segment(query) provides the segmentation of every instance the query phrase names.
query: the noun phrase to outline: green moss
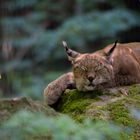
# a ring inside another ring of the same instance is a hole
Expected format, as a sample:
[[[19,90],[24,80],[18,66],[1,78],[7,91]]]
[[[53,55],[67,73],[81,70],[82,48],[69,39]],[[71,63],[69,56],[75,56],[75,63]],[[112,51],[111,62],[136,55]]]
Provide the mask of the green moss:
[[[122,136],[127,135],[128,138],[126,139],[131,140],[139,140],[140,138],[140,121],[137,120],[133,118],[132,117],[130,113],[130,109],[133,108],[139,108],[140,110],[140,87],[136,85],[134,85],[129,87],[129,95],[121,100],[114,103],[108,104],[105,108],[106,111],[107,109],[110,113],[110,119],[108,120],[111,120],[122,125],[126,127],[129,127],[133,129],[132,133],[128,134],[126,134],[122,133]]]
[[[133,85],[128,87],[129,91],[129,92],[131,95],[135,95],[140,94],[140,85]]]
[[[84,113],[85,110],[87,106],[91,104],[93,101],[98,100],[100,99],[98,98],[102,93],[100,91],[88,92],[82,92],[76,90],[76,89],[74,90],[67,90],[64,95],[63,95],[59,105],[58,106],[57,110],[60,112],[65,113],[71,114],[72,112],[72,116],[78,115],[82,113]]]
[[[93,120],[101,120],[112,121],[118,124],[121,124],[124,128],[132,128],[131,133],[126,133],[122,132],[122,139],[135,140],[140,139],[139,135],[140,133],[140,121],[137,120],[133,118],[130,114],[130,109],[132,108],[136,108],[140,109],[140,85],[131,85],[133,86],[123,87],[128,90],[128,96],[125,96],[116,91],[116,93],[108,93],[105,91],[82,92],[80,92],[76,90],[67,90],[63,96],[58,106],[58,111],[65,113],[71,116],[76,120],[82,122],[82,120],[86,118],[90,118]]]
[[[89,104],[90,104],[90,100],[84,99],[86,100],[80,99],[77,101],[73,100],[72,102],[71,100],[70,106],[68,101],[63,107],[64,109],[63,108],[63,113],[67,113],[72,112],[75,114],[79,114],[84,113],[84,111]]]
[[[73,90],[66,90],[66,91],[63,97],[67,100],[67,99],[70,100],[85,99],[93,99],[97,98],[101,95],[103,94],[102,91],[97,90],[93,91],[89,92],[91,91],[87,92],[82,92],[75,89]]]
[[[129,125],[133,125],[134,123],[134,118],[133,120],[130,116],[129,118],[129,112],[127,108],[125,106],[122,101],[120,102],[114,103],[110,105],[107,105],[106,110],[107,110],[111,113],[109,113],[110,115],[110,119],[116,122],[117,123],[123,124],[125,126]]]
[[[87,115],[85,115],[85,110],[87,110],[86,108],[93,102],[97,101],[98,99],[99,101],[99,95],[100,97],[103,93],[101,91],[97,90],[93,92],[81,92],[75,89],[73,90],[66,90],[62,97],[61,98],[56,110],[62,113],[68,114],[69,115],[75,119],[76,120],[80,122],[84,119],[87,118]]]

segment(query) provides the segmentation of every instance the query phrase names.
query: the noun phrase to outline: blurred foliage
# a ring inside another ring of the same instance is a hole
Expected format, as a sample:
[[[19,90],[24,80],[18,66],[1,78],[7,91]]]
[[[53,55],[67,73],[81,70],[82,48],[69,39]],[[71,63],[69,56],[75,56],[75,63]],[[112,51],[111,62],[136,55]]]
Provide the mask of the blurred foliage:
[[[14,115],[7,121],[2,124],[0,128],[0,139],[7,140],[29,140],[40,139],[51,140],[49,139],[58,140],[69,140],[67,139],[76,140],[94,140],[92,139],[99,140],[106,140],[110,139],[115,140],[120,140],[122,139],[121,135],[122,131],[127,133],[128,131],[112,123],[101,121],[94,122],[88,119],[84,121],[83,122],[82,124],[76,123],[74,120],[67,116],[62,115],[57,117],[47,117],[43,114],[39,113],[33,113],[25,111],[20,111]],[[125,140],[125,136],[124,139],[122,140]]]
[[[46,84],[57,77],[61,72],[55,72],[58,71],[66,71],[69,69],[69,65],[67,62],[66,56],[62,46],[62,40],[66,40],[68,42],[69,46],[81,52],[89,52],[94,51],[101,48],[117,39],[123,42],[139,41],[138,34],[140,27],[139,9],[133,7],[140,4],[138,0],[129,1],[129,0],[118,1],[106,0],[70,0],[72,1],[64,0],[32,0],[28,1],[20,0],[14,0],[10,1],[6,0],[0,0],[0,28],[1,32],[0,37],[0,44],[1,49],[0,54],[0,71],[2,74],[2,78],[0,81],[0,94],[12,95],[13,94],[23,93],[27,94],[30,93],[36,97],[40,95],[42,91]],[[129,33],[134,28],[133,34]],[[127,39],[125,33],[126,33],[128,38]]]
[[[138,120],[140,120],[140,109],[132,108],[129,110],[131,111],[131,115]]]

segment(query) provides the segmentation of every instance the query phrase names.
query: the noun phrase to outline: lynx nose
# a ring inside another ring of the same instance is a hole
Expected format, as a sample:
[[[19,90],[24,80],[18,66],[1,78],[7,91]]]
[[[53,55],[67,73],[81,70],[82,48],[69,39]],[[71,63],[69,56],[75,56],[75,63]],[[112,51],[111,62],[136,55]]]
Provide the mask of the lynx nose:
[[[92,82],[94,78],[95,77],[89,76],[88,78],[89,82]]]

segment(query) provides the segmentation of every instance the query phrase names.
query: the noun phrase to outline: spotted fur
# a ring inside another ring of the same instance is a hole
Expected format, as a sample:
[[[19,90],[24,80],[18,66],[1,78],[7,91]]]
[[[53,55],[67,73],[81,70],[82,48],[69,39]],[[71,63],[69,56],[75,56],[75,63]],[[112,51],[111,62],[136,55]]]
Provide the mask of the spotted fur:
[[[65,89],[69,87],[71,85],[75,87],[76,84],[76,88],[81,91],[90,91],[95,89],[106,88],[115,87],[117,86],[128,85],[136,83],[140,83],[140,43],[136,43],[121,44],[117,44],[117,42],[115,42],[114,46],[113,44],[109,45],[103,49],[93,53],[89,54],[81,54],[68,48],[66,42],[63,42],[63,44],[67,53],[68,57],[72,64],[73,70],[72,72],[63,75],[54,81],[49,84],[44,91],[44,98],[46,103],[50,105],[54,104],[59,98]]]

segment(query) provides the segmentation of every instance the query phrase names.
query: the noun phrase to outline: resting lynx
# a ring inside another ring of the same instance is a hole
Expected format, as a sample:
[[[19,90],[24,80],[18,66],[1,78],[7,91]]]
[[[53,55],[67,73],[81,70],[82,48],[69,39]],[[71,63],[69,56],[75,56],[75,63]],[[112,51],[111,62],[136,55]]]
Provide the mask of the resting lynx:
[[[116,87],[116,86],[133,84],[136,83],[140,83],[140,43],[134,43],[120,44],[116,42],[115,42],[114,46],[113,44],[109,45],[103,49],[93,53],[88,53],[82,54],[72,50],[68,48],[66,42],[63,42],[68,58],[71,62],[73,67],[73,72],[68,73],[63,75],[56,80],[49,84],[44,91],[44,98],[46,103],[50,105],[54,104],[58,99],[66,88],[71,85],[72,85],[74,89],[74,84],[78,90],[83,91],[90,91],[95,89],[106,88]]]

